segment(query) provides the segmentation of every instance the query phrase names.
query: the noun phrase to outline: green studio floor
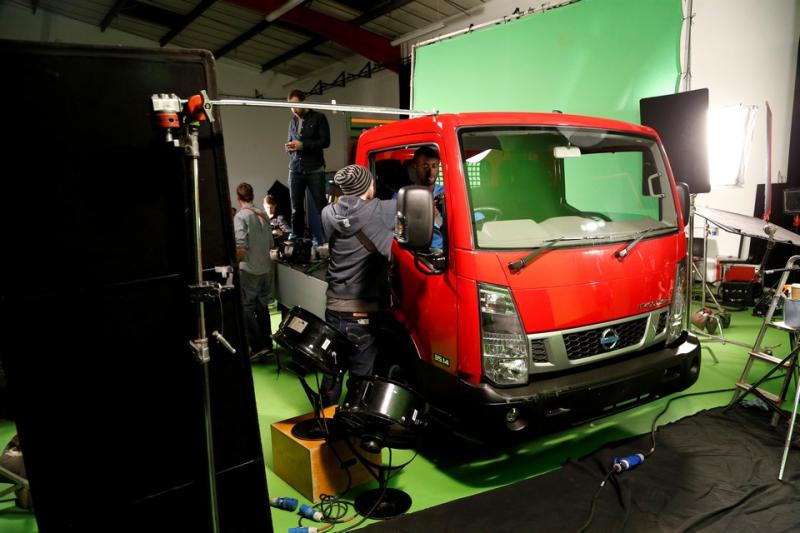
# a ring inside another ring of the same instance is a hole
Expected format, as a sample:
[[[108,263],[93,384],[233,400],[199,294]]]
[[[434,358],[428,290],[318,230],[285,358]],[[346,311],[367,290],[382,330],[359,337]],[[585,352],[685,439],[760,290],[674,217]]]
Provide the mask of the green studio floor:
[[[648,432],[653,419],[666,403],[666,398],[602,420],[565,431],[499,449],[491,449],[452,439],[439,451],[417,455],[409,465],[394,475],[389,485],[406,491],[413,499],[412,512],[512,483],[556,469],[568,458],[578,458],[612,441]],[[275,360],[252,366],[270,496],[290,496],[308,504],[293,488],[274,474],[270,430],[271,423],[309,411],[309,403],[295,377],[285,372],[278,375]],[[747,357],[748,348],[702,338],[704,349],[700,379],[688,392],[731,388],[739,376]],[[677,400],[659,421],[659,426],[689,415],[700,410],[726,404],[731,396],[730,392]],[[0,531],[7,533],[29,533],[37,530],[32,514],[16,509],[12,500],[0,502]],[[752,345],[761,322],[747,310],[732,313],[731,325],[725,332],[726,338]],[[284,532],[297,525],[297,514],[272,508],[272,516],[275,532]],[[788,353],[789,339],[788,334],[769,328],[766,340],[767,345],[781,345],[774,348],[775,356]],[[14,433],[13,424],[3,420],[0,424],[0,442],[6,443]],[[393,452],[393,464],[412,458],[414,452],[402,450]],[[351,499],[362,490],[378,485],[373,482],[351,490],[344,498]],[[357,519],[346,524],[337,525],[332,531],[342,530],[356,523]],[[758,378],[768,366],[756,367],[752,375]],[[720,362],[715,363],[707,348],[712,350]],[[587,494],[586,510],[590,504],[591,494]],[[769,388],[774,390],[778,382],[773,382]],[[273,325],[277,326],[277,317],[273,316]],[[384,449],[384,462],[389,458]],[[306,519],[303,525],[312,525]]]

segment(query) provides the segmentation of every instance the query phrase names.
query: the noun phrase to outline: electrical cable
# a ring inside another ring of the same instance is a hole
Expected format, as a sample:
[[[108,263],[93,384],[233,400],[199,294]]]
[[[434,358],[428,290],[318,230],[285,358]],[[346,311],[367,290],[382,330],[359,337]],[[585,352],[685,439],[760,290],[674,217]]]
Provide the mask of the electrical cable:
[[[726,392],[732,392],[736,390],[735,386],[733,388],[720,389],[708,391],[703,391],[684,394],[670,398],[667,402],[664,407],[656,416],[653,420],[651,427],[651,448],[647,453],[643,454],[645,458],[650,457],[655,452],[656,444],[655,434],[657,429],[657,420],[666,413],[673,401],[680,399],[689,397],[716,394]]]
[[[733,392],[737,388],[727,388],[708,391],[703,391],[684,394],[670,398],[667,402],[662,410],[657,414],[653,420],[650,433],[651,439],[651,448],[647,453],[641,454],[636,454],[642,456],[637,461],[635,458],[633,463],[628,465],[626,460],[634,457],[632,456],[620,459],[614,458],[615,463],[605,476],[593,496],[588,516],[586,521],[577,532],[582,533],[588,528],[591,523],[596,506],[597,500],[602,489],[612,475],[633,468],[655,453],[656,447],[655,435],[659,418],[665,414],[673,401],[684,398],[696,396],[715,394],[726,392]]]
[[[596,505],[597,500],[602,489],[605,485],[608,480],[612,475],[614,473],[614,469],[612,467],[607,473],[597,489],[596,490],[593,496],[590,508],[589,514],[585,523],[581,527],[578,531],[578,533],[583,533],[589,526],[592,520]]]
[[[320,502],[311,506],[310,509],[316,509],[323,515],[321,521],[327,525],[316,529],[317,533],[321,533],[332,528],[337,524],[347,523],[355,518],[355,514],[348,517],[350,510],[354,507],[354,503],[348,500],[343,499],[335,495],[330,495],[322,493],[320,496]],[[340,493],[345,495],[352,487],[352,475],[350,471],[351,464],[347,464],[342,458],[334,446],[329,446],[329,448],[339,463],[340,467],[345,470],[347,477],[346,487]],[[321,409],[321,419],[325,429],[326,441],[330,434],[324,409]],[[303,519],[312,517],[301,515],[298,520],[298,528],[303,528]],[[319,378],[319,374],[314,372],[318,392],[321,387]]]
[[[317,509],[324,515],[321,521],[327,524],[317,529],[317,533],[321,533],[334,527],[338,524],[346,523],[355,519],[355,515],[345,518],[346,515],[350,513],[350,509],[355,507],[353,502],[335,496],[320,494],[320,502],[310,507],[313,509]],[[386,482],[383,487],[380,495],[376,500],[371,509],[357,522],[340,531],[340,533],[346,533],[361,526],[379,506],[385,495],[389,480],[391,479],[391,472],[387,473]],[[303,528],[303,520],[309,517],[301,515],[298,520],[298,528]],[[389,453],[388,467],[391,468],[392,458],[392,449],[388,447]]]
[[[217,299],[220,311],[220,326],[219,330],[220,334],[224,337],[224,316],[223,305],[221,295],[222,291],[220,285],[220,290],[218,290],[217,295]]]
[[[385,483],[383,485],[380,495],[376,500],[371,509],[356,523],[342,530],[341,533],[346,533],[361,526],[369,518],[373,512],[375,512],[382,501],[385,495],[389,480],[391,479],[392,449],[387,447],[389,453],[388,466]]]
[[[636,454],[642,456],[641,461],[628,467],[617,468],[617,458],[615,458],[615,464],[610,471],[606,474],[595,493],[592,500],[588,517],[586,521],[577,532],[580,533],[585,532],[592,520],[596,505],[597,500],[602,489],[605,485],[612,474],[633,468],[655,453],[656,447],[656,442],[655,435],[657,428],[657,422],[659,418],[665,414],[673,401],[680,399],[689,397],[716,394],[727,392],[734,392],[737,388],[730,388],[696,392],[684,394],[670,398],[662,409],[653,420],[650,433],[651,439],[651,448],[647,453],[641,454]],[[778,378],[782,378],[784,376],[775,376],[766,381],[771,381]],[[628,458],[623,458],[624,461]]]

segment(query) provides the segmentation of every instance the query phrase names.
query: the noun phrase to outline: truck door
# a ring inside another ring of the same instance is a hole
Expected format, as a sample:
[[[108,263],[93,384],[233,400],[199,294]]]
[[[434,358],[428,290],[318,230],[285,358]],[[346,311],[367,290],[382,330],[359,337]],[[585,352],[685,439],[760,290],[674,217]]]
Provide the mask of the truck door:
[[[437,170],[433,193],[441,220],[439,230],[442,240],[441,250],[432,249],[421,259],[409,251],[402,250],[395,245],[393,249],[393,278],[392,282],[393,302],[392,312],[412,338],[422,360],[452,374],[457,374],[458,362],[456,349],[458,334],[455,287],[456,278],[448,234],[448,206],[451,200],[445,192],[450,170],[446,164],[439,163]],[[397,190],[397,184],[407,185],[412,184],[418,179],[418,174],[431,170],[431,159],[438,153],[440,163],[447,161],[440,142],[416,142],[371,153],[369,157],[379,190]],[[430,266],[429,261],[438,263],[441,267],[438,272]]]

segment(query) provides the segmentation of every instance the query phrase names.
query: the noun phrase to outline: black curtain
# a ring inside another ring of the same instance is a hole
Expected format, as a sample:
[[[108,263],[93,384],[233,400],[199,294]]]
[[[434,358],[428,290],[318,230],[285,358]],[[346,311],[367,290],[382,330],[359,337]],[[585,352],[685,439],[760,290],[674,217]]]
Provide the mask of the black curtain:
[[[206,88],[213,97],[216,91],[213,59],[209,52],[71,46],[1,41],[0,54],[6,75],[1,94],[7,103],[3,139],[4,178],[0,183],[5,206],[0,212],[0,233],[5,257],[0,266],[0,316],[4,330],[0,351],[12,400],[40,531],[211,531],[204,429],[202,370],[188,346],[198,335],[198,308],[189,298],[189,287],[194,281],[194,245],[189,173],[182,150],[168,144],[153,115],[150,97],[155,93],[175,93],[184,99]],[[210,379],[220,518],[223,531],[272,531],[250,365],[243,348],[234,357],[211,341]],[[221,125],[203,125],[200,143],[201,209],[205,278],[214,280],[213,266],[234,264],[234,249]],[[229,290],[220,300],[206,305],[208,330],[222,330],[235,347],[244,347],[239,292]]]

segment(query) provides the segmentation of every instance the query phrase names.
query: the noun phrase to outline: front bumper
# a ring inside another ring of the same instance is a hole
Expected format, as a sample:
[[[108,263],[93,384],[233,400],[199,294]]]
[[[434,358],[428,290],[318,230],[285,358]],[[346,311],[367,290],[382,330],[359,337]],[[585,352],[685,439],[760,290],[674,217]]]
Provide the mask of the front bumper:
[[[687,388],[698,380],[701,362],[700,345],[696,337],[689,334],[684,342],[672,347],[653,348],[633,354],[621,360],[602,364],[549,378],[541,374],[532,376],[529,384],[520,387],[498,388],[486,383],[473,384],[449,375],[441,375],[429,381],[432,390],[426,391],[432,403],[459,418],[487,418],[504,421],[514,407],[518,418],[525,423],[508,424],[509,429],[521,429],[527,425],[558,419],[572,423],[583,421],[613,413]]]

